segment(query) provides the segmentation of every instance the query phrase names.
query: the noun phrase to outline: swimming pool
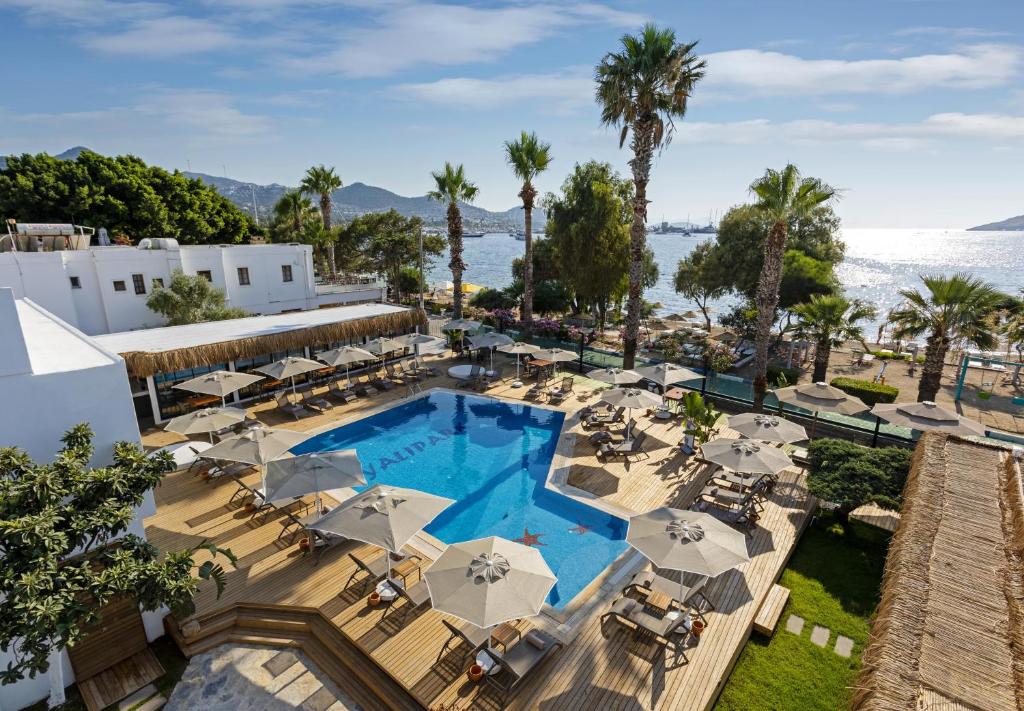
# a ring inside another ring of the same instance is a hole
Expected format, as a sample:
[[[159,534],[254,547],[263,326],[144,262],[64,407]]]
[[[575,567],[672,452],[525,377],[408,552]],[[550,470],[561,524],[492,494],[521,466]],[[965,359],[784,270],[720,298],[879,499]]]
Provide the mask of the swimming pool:
[[[549,490],[544,486],[563,423],[564,413],[485,397],[435,390],[424,396],[313,437],[293,449],[295,453],[355,448],[369,483],[413,488],[457,501],[424,530],[447,544],[495,535],[537,547],[558,579],[546,602],[561,609],[625,551],[626,521]]]

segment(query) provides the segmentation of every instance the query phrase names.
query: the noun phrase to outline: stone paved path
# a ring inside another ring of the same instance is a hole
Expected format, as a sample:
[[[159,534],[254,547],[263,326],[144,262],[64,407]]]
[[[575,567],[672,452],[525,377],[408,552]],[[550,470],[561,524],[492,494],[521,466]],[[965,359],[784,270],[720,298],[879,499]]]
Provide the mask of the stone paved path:
[[[833,649],[834,653],[847,659],[852,656],[854,641],[850,638],[840,634],[836,639]],[[810,637],[811,642],[822,648],[827,646],[832,634],[829,628],[814,624]],[[805,620],[798,615],[790,614],[786,621],[785,630],[800,637],[805,626]]]
[[[165,707],[166,711],[258,711],[285,711],[295,709],[306,711],[363,711],[300,651],[230,643],[193,657],[180,682],[175,688]]]

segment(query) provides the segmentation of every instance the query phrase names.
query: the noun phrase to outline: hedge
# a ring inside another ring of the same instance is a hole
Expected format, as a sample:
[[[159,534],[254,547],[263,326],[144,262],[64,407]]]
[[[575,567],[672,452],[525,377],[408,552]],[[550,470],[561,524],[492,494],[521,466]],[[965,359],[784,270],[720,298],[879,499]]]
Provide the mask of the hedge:
[[[843,440],[825,438],[812,441],[808,448],[808,486],[810,493],[821,499],[838,505],[844,514],[863,504],[873,501],[889,508],[899,508],[902,502],[902,491],[910,466],[912,450],[896,447],[871,449]]]
[[[831,382],[832,386],[860,399],[867,405],[872,406],[878,403],[890,403],[895,402],[900,390],[893,386],[869,381],[845,377],[836,377]]]
[[[908,352],[897,353],[891,352],[885,352],[877,350],[873,350],[868,352],[880,360],[892,360],[911,361],[911,354]],[[919,364],[923,363],[925,359],[924,355],[918,355],[916,361]]]

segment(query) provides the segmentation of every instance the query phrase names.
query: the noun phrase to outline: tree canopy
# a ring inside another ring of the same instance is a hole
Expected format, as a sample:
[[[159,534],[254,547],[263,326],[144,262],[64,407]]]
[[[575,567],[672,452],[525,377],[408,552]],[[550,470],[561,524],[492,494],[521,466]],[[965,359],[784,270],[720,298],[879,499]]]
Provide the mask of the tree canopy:
[[[11,156],[0,174],[0,217],[27,222],[68,222],[106,229],[114,236],[123,235],[136,242],[145,238],[171,237],[183,244],[239,243],[250,237],[256,229],[252,220],[211,186],[182,174],[147,165],[135,156],[106,157],[91,151],[83,151],[75,160],[61,160],[46,154]]]
[[[181,325],[209,321],[217,321],[243,317],[248,315],[243,309],[226,306],[224,292],[211,284],[205,277],[198,275],[188,275],[180,270],[175,270],[168,285],[154,289],[147,299],[146,304],[149,309],[164,316],[168,321],[167,325]]]
[[[729,271],[725,260],[720,259],[720,253],[714,249],[714,243],[709,239],[696,246],[692,252],[679,261],[674,282],[675,290],[695,303],[704,315],[707,329],[711,330],[710,302],[719,298],[727,292],[730,280]]]
[[[896,510],[901,506],[903,486],[909,471],[912,451],[901,447],[867,448],[845,440],[823,438],[812,441],[808,449],[809,470],[807,483],[809,492],[824,501],[837,505],[840,515],[844,517],[852,510],[871,501]]]
[[[47,671],[51,651],[74,644],[97,618],[98,609],[118,596],[133,595],[143,609],[151,612],[166,605],[178,616],[193,612],[192,599],[202,579],[213,579],[219,596],[224,587],[224,569],[215,559],[221,554],[234,565],[233,553],[203,542],[188,550],[161,555],[147,540],[125,532],[146,495],[171,467],[169,454],[149,458],[136,444],[117,443],[111,466],[89,468],[93,434],[87,424],[79,424],[63,436],[63,447],[51,463],[34,463],[25,452],[15,448],[0,448],[0,600],[0,648],[13,657],[7,668],[0,671],[0,682],[7,684]],[[206,549],[211,555],[198,566],[199,580],[192,576],[198,549]]]
[[[386,275],[390,287],[398,298],[402,289],[401,275],[403,268],[417,265],[419,236],[423,223],[419,217],[405,217],[393,209],[386,212],[370,213],[354,218],[343,230],[340,241],[347,246],[361,251],[365,268]],[[445,245],[443,238],[435,235],[423,235],[423,248],[425,260],[443,253]]]

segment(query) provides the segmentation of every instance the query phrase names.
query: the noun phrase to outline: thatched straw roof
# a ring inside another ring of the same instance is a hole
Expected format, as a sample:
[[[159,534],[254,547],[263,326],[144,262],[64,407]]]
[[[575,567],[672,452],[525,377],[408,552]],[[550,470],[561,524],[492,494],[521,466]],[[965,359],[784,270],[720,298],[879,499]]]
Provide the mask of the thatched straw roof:
[[[934,433],[925,435],[917,446],[906,487],[900,524],[894,536],[886,563],[881,602],[865,654],[853,705],[854,709],[969,709],[1019,711],[1024,707],[1024,510],[1020,465],[1007,450]]]
[[[423,311],[384,304],[366,304],[355,306],[344,306],[312,311],[250,317],[228,321],[214,322],[114,334],[96,337],[102,346],[121,355],[125,360],[129,374],[140,377],[210,365],[308,346],[320,346],[353,338],[403,332],[417,325],[426,325],[426,317]]]

